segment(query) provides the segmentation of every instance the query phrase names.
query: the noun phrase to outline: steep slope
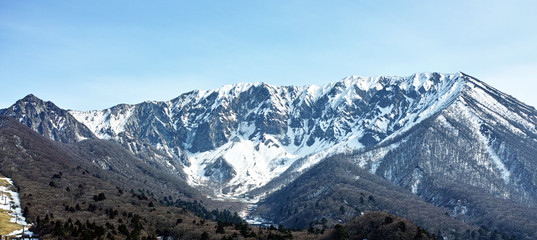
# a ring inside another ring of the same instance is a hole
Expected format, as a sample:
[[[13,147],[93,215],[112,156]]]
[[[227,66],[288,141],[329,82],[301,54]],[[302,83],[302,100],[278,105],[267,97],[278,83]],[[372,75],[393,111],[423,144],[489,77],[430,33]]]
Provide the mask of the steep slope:
[[[61,109],[51,102],[44,102],[31,94],[17,102],[9,108],[0,110],[0,116],[9,116],[18,120],[37,132],[44,136],[57,141],[68,143],[70,143],[86,139],[93,139],[97,137],[84,125],[71,116],[68,111]]]
[[[537,190],[536,179],[537,163],[534,159],[537,153],[536,122],[537,111],[532,107],[526,105],[467,75],[467,80],[457,97],[452,103],[405,134],[387,140],[370,149],[359,150],[347,156],[348,160],[363,168],[407,189],[428,202],[444,208],[453,216],[470,224],[483,225],[518,236],[534,238],[537,234],[532,216],[537,215]]]
[[[298,173],[331,155],[372,146],[391,136],[404,132],[452,102],[464,84],[465,78],[461,73],[448,75],[432,73],[415,75],[408,77],[373,77],[369,78],[351,77],[325,86],[279,87],[260,83],[230,85],[211,91],[194,91],[167,102],[145,102],[134,106],[120,105],[108,110],[86,112],[70,111],[72,115],[85,124],[100,138],[119,139],[121,134],[147,142],[181,161],[192,185],[202,187],[208,187],[213,196],[226,197],[236,197],[262,186],[291,168]]]
[[[356,152],[353,161],[372,172],[408,189],[419,195],[433,184],[451,183],[468,185],[484,189],[496,196],[508,199],[530,206],[535,206],[537,199],[537,174],[536,176],[537,164],[534,157],[537,152],[537,111],[494,89],[470,77],[465,86],[454,102],[414,128],[398,138],[389,139],[369,150]]]

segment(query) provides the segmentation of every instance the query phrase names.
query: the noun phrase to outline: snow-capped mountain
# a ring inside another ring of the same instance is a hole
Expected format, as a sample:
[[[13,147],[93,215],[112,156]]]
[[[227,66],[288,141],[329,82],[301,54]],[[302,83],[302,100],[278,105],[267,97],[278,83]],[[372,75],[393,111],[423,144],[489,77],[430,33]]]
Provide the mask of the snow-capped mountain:
[[[145,102],[134,105],[119,105],[100,111],[66,111],[30,95],[7,109],[0,110],[0,114],[13,117],[46,137],[65,142],[74,142],[89,138],[99,138],[117,142],[150,165],[183,176],[189,183],[216,199],[235,198],[264,205],[265,209],[280,208],[269,199],[291,199],[284,190],[291,183],[329,157],[336,156],[401,187],[463,220],[492,219],[503,214],[491,213],[495,204],[482,204],[478,199],[500,199],[514,203],[522,214],[526,208],[537,208],[537,111],[513,98],[470,76],[459,72],[454,74],[423,73],[405,77],[350,77],[321,86],[275,86],[262,83],[241,83],[207,91],[196,90],[164,102]],[[274,209],[268,217],[294,224],[293,215],[278,215]],[[312,200],[324,196],[294,196]],[[321,193],[327,187],[320,183],[315,183]],[[271,193],[278,198],[263,198]]]
[[[534,239],[537,234],[532,217],[537,215],[537,111],[533,107],[526,105],[474,78],[461,73],[446,95],[429,95],[431,99],[441,99],[446,96],[443,101],[434,100],[421,111],[427,113],[424,117],[389,134],[377,143],[326,159],[301,174],[294,174],[288,170],[263,187],[252,192],[258,194],[280,188],[256,204],[260,210],[255,210],[249,215],[282,223],[294,227],[307,227],[310,222],[320,221],[321,216],[338,221],[350,217],[338,209],[366,209],[371,207],[361,200],[359,194],[378,191],[382,194],[393,196],[385,187],[372,188],[373,183],[364,183],[370,176],[353,172],[353,168],[348,167],[349,162],[372,174],[379,176],[444,210],[447,214],[475,227],[481,225],[515,234],[527,233],[531,236],[517,235],[518,239]],[[427,213],[408,209],[412,206],[394,204],[397,200],[390,199],[381,209],[386,211],[405,215],[415,221],[429,224],[436,221],[426,217]],[[386,97],[388,105],[392,110],[398,108],[398,99],[411,100],[405,96],[398,95],[399,90],[395,86],[378,97]],[[336,170],[328,165],[343,162],[347,165]],[[407,113],[412,108],[404,108]],[[417,213],[418,217],[409,216]],[[333,210],[326,212],[330,206]]]
[[[453,125],[454,120],[465,127],[464,132],[473,133],[474,146],[480,149],[478,162],[488,172],[503,179],[504,185],[514,184],[532,176],[516,176],[515,168],[524,170],[526,166],[518,166],[506,144],[498,139],[496,128],[511,135],[509,139],[530,139],[524,146],[535,144],[537,115],[534,108],[525,105],[470,76],[463,74],[422,73],[406,77],[348,77],[340,81],[320,86],[274,86],[262,83],[241,83],[207,91],[198,90],[183,94],[177,98],[163,102],[146,102],[135,105],[119,105],[100,111],[65,111],[30,95],[9,108],[2,110],[2,115],[13,116],[45,136],[67,142],[96,137],[118,141],[136,155],[157,158],[160,164],[178,172],[182,170],[192,185],[207,188],[213,197],[239,197],[265,185],[281,176],[297,175],[327,157],[337,154],[354,154],[358,165],[399,184],[402,180],[392,175],[400,169],[395,162],[388,166],[381,159],[407,143],[409,135],[429,120],[439,127],[445,127],[444,133],[457,135],[462,130]],[[423,173],[413,169],[412,174],[400,173],[406,176],[403,184],[417,194]],[[496,192],[506,196],[519,193],[527,195],[526,191],[518,190],[511,193],[497,189],[512,188],[495,186]],[[263,188],[264,192],[270,192],[279,188],[278,183],[270,189]],[[537,199],[534,193],[523,198]],[[532,178],[529,189],[537,185]],[[71,134],[66,136],[59,135],[62,131]]]
[[[476,187],[500,197],[531,206],[537,206],[537,158],[537,111],[532,107],[528,106],[480,81],[467,77],[463,87],[450,104],[438,109],[433,116],[399,139],[377,146],[372,150],[353,155],[354,161],[361,166],[370,169],[370,171],[410,190],[414,193],[432,201],[438,200],[438,194],[431,190],[432,186],[444,188],[453,184]]]
[[[399,135],[451,103],[458,95],[468,78],[461,73],[453,74],[424,73],[406,77],[348,77],[338,82],[320,86],[288,87],[273,86],[262,83],[244,83],[226,86],[216,90],[191,92],[166,102],[146,102],[136,105],[120,105],[101,111],[69,111],[75,118],[89,127],[96,136],[111,140],[122,134],[146,141],[175,157],[186,156],[185,169],[192,185],[212,186],[215,196],[238,196],[267,183],[291,167],[293,171],[300,172],[328,156],[339,153],[347,153],[373,146],[385,140]]]
[[[500,115],[509,130],[535,137],[535,111],[530,107],[521,105],[526,111],[513,110],[493,99],[498,96],[512,105],[519,106],[518,102],[471,77],[462,73],[451,74],[424,73],[406,77],[349,77],[337,82],[321,86],[286,87],[269,85],[262,83],[242,83],[208,91],[194,91],[167,102],[146,102],[136,105],[119,105],[108,110],[87,112],[69,111],[75,118],[89,127],[94,134],[100,138],[115,139],[121,134],[145,141],[182,161],[191,185],[209,187],[215,197],[236,197],[263,186],[286,171],[300,173],[330,155],[376,149],[367,153],[383,152],[401,143],[394,140],[406,134],[415,126],[447,109],[473,116],[479,108],[473,105],[483,104],[489,108],[491,116]],[[488,171],[497,172],[507,181],[510,176],[510,170],[489,146],[483,161],[490,161]],[[361,160],[359,164],[376,172],[381,163]],[[480,120],[489,116],[474,116],[470,122],[475,128]],[[482,136],[481,141],[489,141],[489,136]],[[379,149],[390,142],[396,143]]]

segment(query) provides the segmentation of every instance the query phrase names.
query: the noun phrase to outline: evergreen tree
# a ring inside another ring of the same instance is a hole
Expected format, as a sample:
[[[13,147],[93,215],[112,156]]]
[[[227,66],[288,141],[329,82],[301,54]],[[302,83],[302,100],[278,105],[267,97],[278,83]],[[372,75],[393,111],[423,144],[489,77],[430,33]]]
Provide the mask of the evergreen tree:
[[[216,233],[223,234],[225,234],[224,224],[220,221],[218,221],[217,226],[217,228]]]

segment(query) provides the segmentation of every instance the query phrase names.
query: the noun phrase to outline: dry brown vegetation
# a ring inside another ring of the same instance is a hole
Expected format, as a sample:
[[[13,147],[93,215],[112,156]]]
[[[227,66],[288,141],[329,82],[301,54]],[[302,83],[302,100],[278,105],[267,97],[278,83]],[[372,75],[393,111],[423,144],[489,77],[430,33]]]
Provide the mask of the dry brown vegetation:
[[[10,186],[9,182],[4,179],[1,178],[4,177],[0,175],[0,186],[6,187]]]
[[[11,233],[14,231],[23,228],[20,225],[12,222],[9,220],[12,218],[8,211],[2,210],[0,210],[0,236],[3,236]]]

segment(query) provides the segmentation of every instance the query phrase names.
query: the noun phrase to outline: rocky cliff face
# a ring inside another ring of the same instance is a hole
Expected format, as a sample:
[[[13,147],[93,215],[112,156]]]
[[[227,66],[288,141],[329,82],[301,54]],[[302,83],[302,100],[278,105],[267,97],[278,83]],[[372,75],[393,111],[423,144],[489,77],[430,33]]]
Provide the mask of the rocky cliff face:
[[[9,108],[0,110],[0,115],[9,116],[18,120],[42,135],[54,140],[67,143],[71,143],[86,139],[92,139],[97,137],[84,125],[71,116],[68,111],[61,109],[51,102],[45,102],[31,94],[17,102]]]
[[[102,111],[83,112],[71,111],[72,115],[87,126],[99,137],[114,139],[123,134],[132,138],[142,140],[182,161],[191,184],[206,186],[211,181],[217,180],[219,187],[212,189],[215,195],[238,196],[265,184],[293,166],[294,171],[300,172],[330,155],[372,147],[389,138],[403,133],[449,104],[455,99],[468,77],[460,73],[448,75],[433,73],[402,77],[378,77],[370,78],[350,77],[338,82],[323,86],[287,87],[273,86],[261,83],[233,85],[210,91],[194,91],[167,102],[146,102],[136,105],[121,105]],[[226,177],[214,178],[215,173]]]

